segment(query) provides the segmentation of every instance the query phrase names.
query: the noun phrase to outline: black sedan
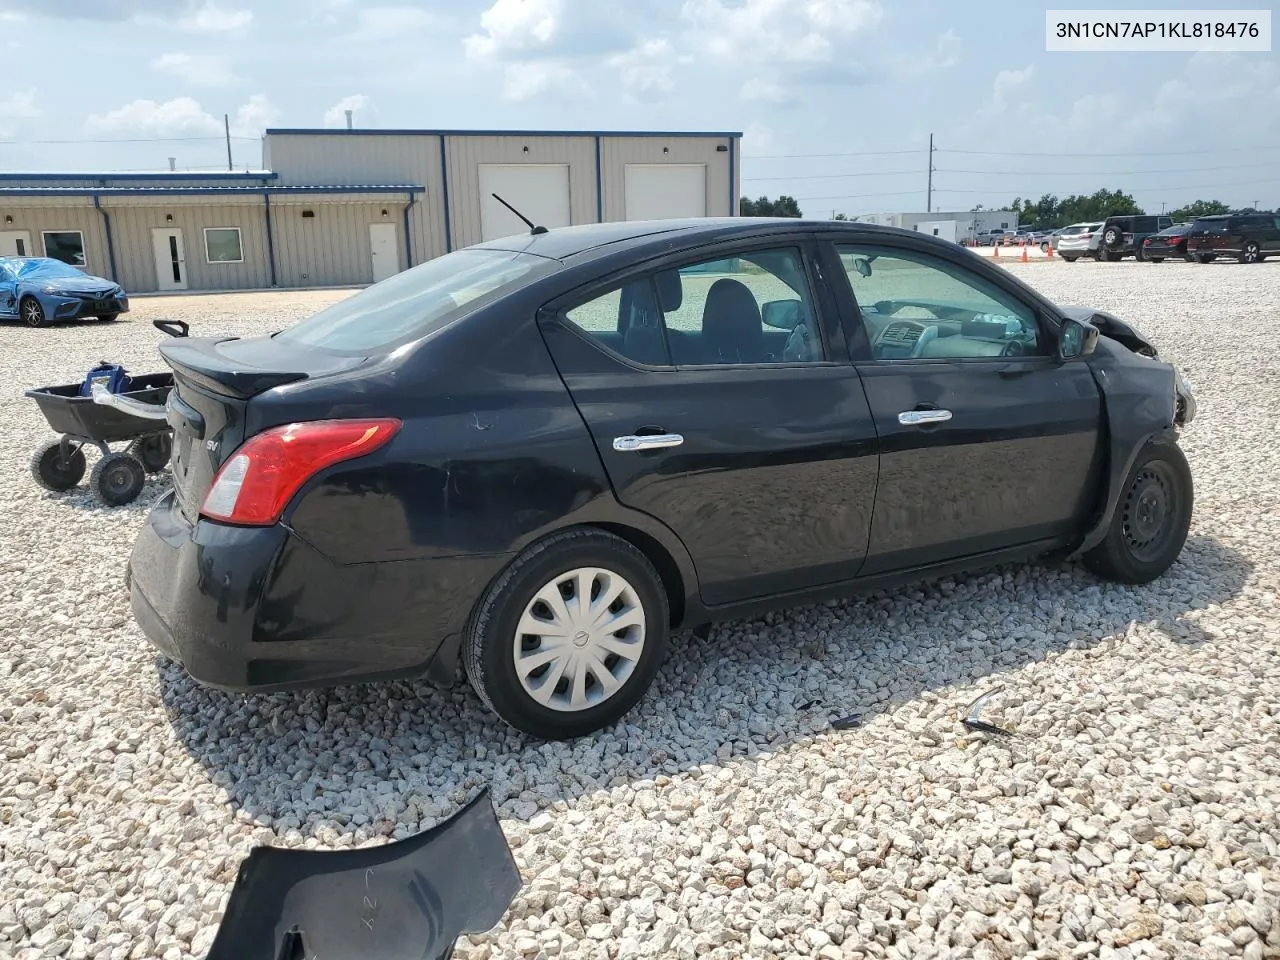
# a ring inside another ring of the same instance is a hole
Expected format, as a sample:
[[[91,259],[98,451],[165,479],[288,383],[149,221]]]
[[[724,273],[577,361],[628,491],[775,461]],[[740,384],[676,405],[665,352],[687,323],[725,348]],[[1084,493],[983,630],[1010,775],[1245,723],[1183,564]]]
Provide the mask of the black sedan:
[[[1157,263],[1169,258],[1181,258],[1188,261],[1194,261],[1194,255],[1188,251],[1188,236],[1192,229],[1192,224],[1187,222],[1175,224],[1143,240],[1142,259]]]
[[[1043,554],[1082,558],[1099,575],[1130,584],[1153,580],[1180,556],[1192,513],[1193,483],[1176,434],[1196,411],[1188,384],[1135,330],[1109,314],[1059,306],[970,250],[913,231],[834,221],[735,218],[611,223],[532,232],[467,248],[408,269],[269,337],[172,339],[160,348],[176,376],[169,402],[175,487],[154,506],[131,554],[132,611],[152,643],[206,685],[239,691],[283,689],[418,675],[449,684],[460,665],[482,699],[508,724],[544,739],[582,736],[620,719],[647,691],[673,630],[858,590]]]

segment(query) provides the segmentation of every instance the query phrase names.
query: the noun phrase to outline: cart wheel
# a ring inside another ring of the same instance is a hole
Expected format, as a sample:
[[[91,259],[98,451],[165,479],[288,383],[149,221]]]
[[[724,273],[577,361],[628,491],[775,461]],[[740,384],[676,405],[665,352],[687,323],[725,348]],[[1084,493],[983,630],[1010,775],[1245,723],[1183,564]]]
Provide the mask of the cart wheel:
[[[169,462],[172,446],[172,440],[170,434],[155,434],[132,441],[125,452],[137,458],[143,465],[147,473],[160,473]]]
[[[84,476],[86,469],[86,459],[82,449],[77,446],[64,460],[61,449],[61,441],[52,441],[39,449],[31,457],[30,465],[32,474],[36,482],[44,489],[55,492],[63,492],[76,486]]]
[[[100,502],[108,506],[120,506],[136,499],[146,482],[146,472],[141,461],[131,454],[123,452],[111,452],[99,460],[92,471],[90,484],[94,494]]]

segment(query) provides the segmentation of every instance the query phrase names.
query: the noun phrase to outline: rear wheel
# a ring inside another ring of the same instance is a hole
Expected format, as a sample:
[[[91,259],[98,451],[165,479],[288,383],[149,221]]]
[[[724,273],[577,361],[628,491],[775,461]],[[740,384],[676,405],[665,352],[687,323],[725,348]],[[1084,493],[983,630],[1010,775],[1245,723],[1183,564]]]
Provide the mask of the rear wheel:
[[[1259,262],[1261,253],[1260,247],[1258,243],[1253,241],[1249,241],[1245,245],[1239,257],[1239,262],[1244,263],[1254,263]]]
[[[1060,259],[1070,263],[1075,262],[1077,256],[1073,255],[1069,255],[1061,254]]]
[[[1193,509],[1193,484],[1188,464],[1178,445],[1171,441],[1153,441],[1144,448],[1129,473],[1106,536],[1103,541],[1085,555],[1085,563],[1098,575],[1121,583],[1134,584],[1146,583],[1160,576],[1175,562],[1185,544]]]
[[[1162,257],[1145,257],[1145,259],[1152,263],[1159,263],[1163,262],[1164,258]]]
[[[46,325],[47,318],[40,302],[35,297],[27,296],[20,301],[19,312],[23,322],[32,327],[42,327]]]
[[[563,740],[593,733],[616,722],[640,700],[650,685],[665,650],[669,628],[669,603],[660,578],[646,556],[623,539],[596,530],[580,529],[552,535],[518,556],[484,593],[472,613],[463,642],[463,660],[468,679],[484,703],[509,725],[537,738]]]
[[[37,484],[47,490],[55,492],[63,492],[74,487],[83,479],[87,467],[85,455],[80,447],[74,447],[64,459],[61,441],[52,441],[39,449],[32,455],[30,463],[31,472]]]
[[[91,474],[90,485],[95,497],[106,506],[120,506],[136,499],[146,482],[146,474],[142,462],[132,455],[124,452],[111,452],[99,460]]]
[[[169,462],[172,446],[172,437],[168,434],[155,434],[150,436],[139,438],[131,442],[126,451],[140,461],[147,473],[160,473]]]
[[[1215,255],[1211,254],[1199,254],[1195,256],[1197,261],[1202,264],[1207,264],[1215,259]]]

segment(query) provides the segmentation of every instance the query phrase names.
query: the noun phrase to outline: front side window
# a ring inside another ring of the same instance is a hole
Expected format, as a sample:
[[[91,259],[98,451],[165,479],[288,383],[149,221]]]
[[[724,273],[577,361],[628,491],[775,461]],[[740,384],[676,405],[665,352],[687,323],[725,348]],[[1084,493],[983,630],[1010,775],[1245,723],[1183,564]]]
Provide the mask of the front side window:
[[[1046,351],[1032,310],[990,282],[957,265],[928,254],[867,244],[838,244],[837,251],[848,276],[872,350],[872,358],[878,361],[983,359],[1043,355]]]
[[[243,254],[240,227],[220,227],[218,228],[205,228],[204,235],[207,263],[238,263],[243,262]]]
[[[43,233],[43,238],[46,257],[58,260],[64,263],[79,267],[86,266],[86,262],[83,235],[80,231],[51,231]]]
[[[458,318],[466,307],[493,300],[514,290],[535,277],[558,268],[557,262],[535,255],[501,250],[463,249],[435,258],[372,285],[277,334],[277,339],[343,352],[360,352],[382,349],[428,335]]]

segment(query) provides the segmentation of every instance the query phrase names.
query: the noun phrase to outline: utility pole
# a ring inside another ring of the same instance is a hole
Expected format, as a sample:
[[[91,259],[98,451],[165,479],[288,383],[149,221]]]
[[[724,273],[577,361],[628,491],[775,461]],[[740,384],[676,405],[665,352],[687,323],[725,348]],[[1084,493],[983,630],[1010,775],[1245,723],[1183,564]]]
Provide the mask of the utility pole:
[[[927,201],[926,212],[931,214],[932,206],[932,187],[933,159],[934,150],[933,141],[933,135],[931,132],[929,140],[928,167]]]
[[[1165,213],[1166,203],[1167,202],[1162,202],[1161,208],[1161,212],[1162,216]]]
[[[228,168],[229,172],[233,170],[231,144],[229,130],[229,115],[224,113],[224,128],[226,140],[226,145]]]

